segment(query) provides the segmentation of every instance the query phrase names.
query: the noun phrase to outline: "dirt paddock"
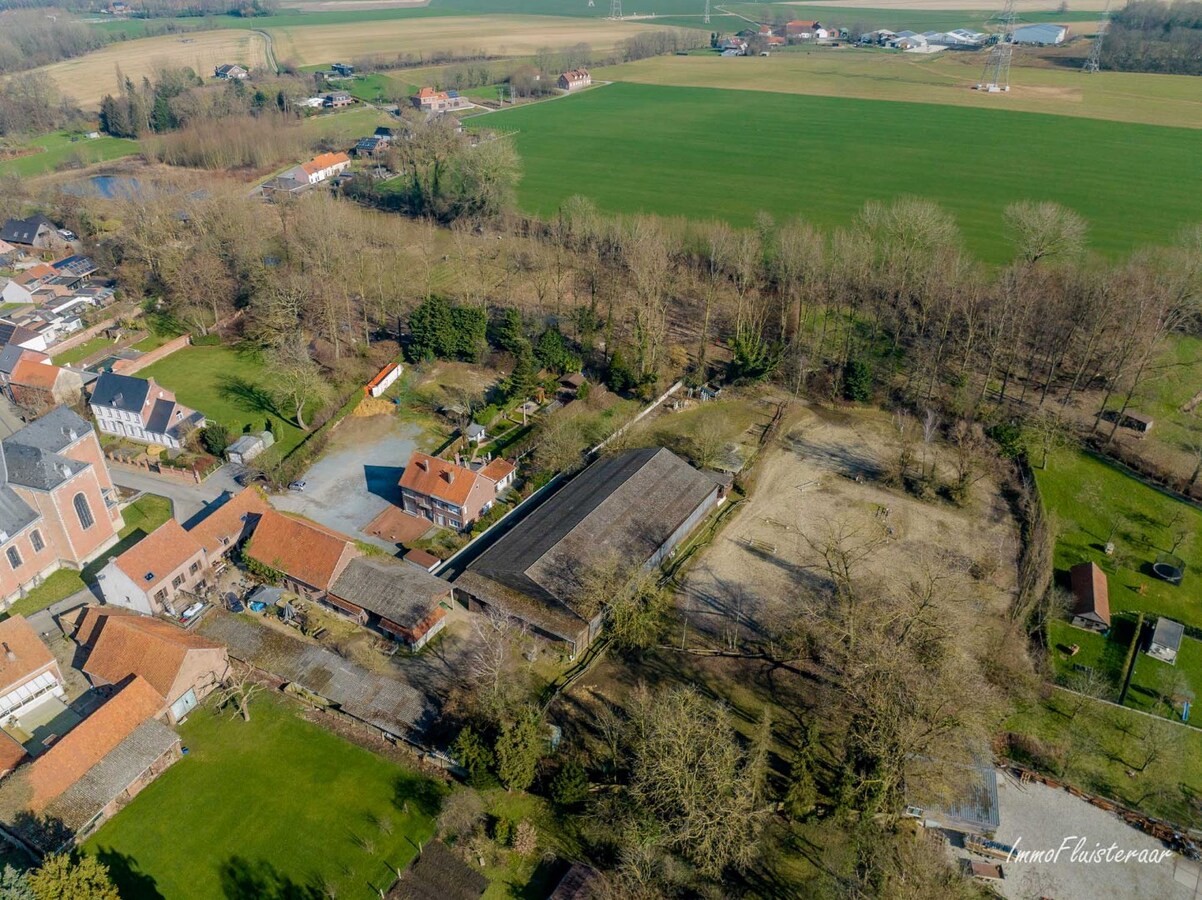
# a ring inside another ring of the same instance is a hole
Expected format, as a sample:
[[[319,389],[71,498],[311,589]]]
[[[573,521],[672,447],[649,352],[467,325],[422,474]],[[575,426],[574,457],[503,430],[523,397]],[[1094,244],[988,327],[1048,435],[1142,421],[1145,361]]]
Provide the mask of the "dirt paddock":
[[[886,488],[877,480],[894,445],[888,414],[877,411],[835,411],[799,405],[773,445],[765,449],[757,464],[751,494],[689,569],[677,601],[691,633],[690,644],[703,647],[707,639],[726,646],[769,638],[791,618],[799,592],[826,586],[826,571],[810,541],[818,542],[837,529],[855,546],[873,546],[859,568],[863,583],[883,588],[902,587],[923,567],[937,565],[952,574],[956,590],[987,613],[1000,614],[1010,604],[1018,545],[1016,524],[995,482],[987,478],[974,485],[970,502],[963,509],[943,500],[922,501],[899,490]],[[942,460],[938,470],[950,475],[951,464]]]

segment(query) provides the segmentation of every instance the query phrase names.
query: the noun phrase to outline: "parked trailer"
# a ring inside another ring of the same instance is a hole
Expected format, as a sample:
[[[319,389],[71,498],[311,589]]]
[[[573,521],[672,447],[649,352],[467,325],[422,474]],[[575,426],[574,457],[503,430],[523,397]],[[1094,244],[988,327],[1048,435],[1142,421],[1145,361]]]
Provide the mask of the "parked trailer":
[[[965,848],[971,852],[989,857],[1009,860],[1014,852],[1012,847],[999,842],[969,835],[965,837]]]

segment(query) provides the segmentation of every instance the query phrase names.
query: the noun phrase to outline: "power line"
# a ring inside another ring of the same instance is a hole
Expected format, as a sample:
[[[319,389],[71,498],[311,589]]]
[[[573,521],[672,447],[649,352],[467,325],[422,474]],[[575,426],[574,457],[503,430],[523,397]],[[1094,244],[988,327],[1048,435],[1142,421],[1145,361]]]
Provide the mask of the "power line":
[[[609,19],[619,20],[623,18],[621,0],[611,0],[610,14]]]
[[[706,0],[705,10],[704,17],[704,24],[710,24],[710,0]]]

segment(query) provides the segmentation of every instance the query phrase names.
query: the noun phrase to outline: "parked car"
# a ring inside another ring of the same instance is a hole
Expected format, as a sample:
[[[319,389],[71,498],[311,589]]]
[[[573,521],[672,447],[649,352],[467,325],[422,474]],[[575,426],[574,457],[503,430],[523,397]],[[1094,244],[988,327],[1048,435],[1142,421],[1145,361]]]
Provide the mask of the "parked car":
[[[304,480],[292,481],[288,486],[288,490],[301,492],[305,491],[308,483]]]
[[[68,241],[73,241],[77,239],[77,235],[73,232],[67,229],[60,229],[59,234],[62,238]]]
[[[256,471],[246,471],[237,475],[235,480],[239,485],[244,487],[256,482],[267,483],[268,479],[264,473]]]

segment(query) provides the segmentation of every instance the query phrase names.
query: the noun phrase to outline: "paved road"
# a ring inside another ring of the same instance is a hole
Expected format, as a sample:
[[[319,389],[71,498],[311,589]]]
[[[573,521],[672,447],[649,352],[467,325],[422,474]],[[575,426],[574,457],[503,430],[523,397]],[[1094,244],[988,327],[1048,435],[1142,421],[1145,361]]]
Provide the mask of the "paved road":
[[[114,482],[123,487],[152,493],[167,497],[173,504],[173,516],[182,523],[186,523],[206,506],[227,491],[235,493],[241,489],[234,480],[230,465],[223,467],[199,485],[156,476],[152,474],[121,469],[114,466],[110,470]]]

